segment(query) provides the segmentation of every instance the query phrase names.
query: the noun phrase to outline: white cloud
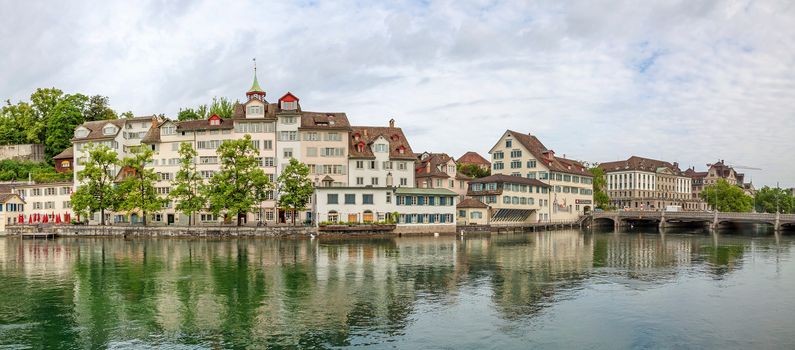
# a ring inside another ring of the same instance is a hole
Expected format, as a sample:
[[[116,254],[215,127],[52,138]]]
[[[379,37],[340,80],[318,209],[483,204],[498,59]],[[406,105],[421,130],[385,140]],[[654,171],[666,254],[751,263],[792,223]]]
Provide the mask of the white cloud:
[[[0,77],[0,98],[25,99],[36,87],[55,86],[68,91],[109,95],[114,109],[142,114],[159,113],[175,116],[179,108],[208,102],[215,95],[241,99],[251,80],[251,58],[257,56],[260,79],[272,100],[289,90],[300,97],[305,110],[346,111],[355,124],[384,124],[392,116],[406,129],[415,150],[444,151],[456,156],[470,149],[485,153],[506,128],[535,133],[557,153],[592,161],[607,161],[638,154],[699,167],[721,158],[735,163],[762,167],[765,171],[749,173],[755,183],[795,185],[795,156],[787,155],[795,146],[795,69],[795,8],[787,1],[716,1],[603,2],[585,1],[534,3],[489,1],[471,2],[307,2],[295,4],[252,2],[151,2],[48,3],[10,2],[0,5],[6,15],[0,30]]]

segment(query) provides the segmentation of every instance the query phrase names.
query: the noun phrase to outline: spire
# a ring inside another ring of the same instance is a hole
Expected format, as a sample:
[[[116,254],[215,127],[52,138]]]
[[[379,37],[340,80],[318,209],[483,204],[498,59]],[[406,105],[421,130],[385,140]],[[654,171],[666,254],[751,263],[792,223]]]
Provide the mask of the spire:
[[[251,87],[246,94],[248,96],[255,95],[259,95],[263,96],[265,95],[265,91],[261,88],[258,82],[257,76],[256,59],[256,58],[253,59],[254,65],[254,78],[253,83]]]

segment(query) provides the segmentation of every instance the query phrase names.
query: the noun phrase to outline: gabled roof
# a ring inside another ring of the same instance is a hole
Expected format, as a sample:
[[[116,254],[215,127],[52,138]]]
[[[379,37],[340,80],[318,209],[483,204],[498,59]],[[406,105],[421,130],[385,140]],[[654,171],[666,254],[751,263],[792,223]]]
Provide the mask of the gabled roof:
[[[53,159],[73,159],[74,157],[74,152],[73,146],[69,146],[71,147],[68,147],[58,154],[54,156],[53,155]]]
[[[598,166],[607,173],[611,172],[631,170],[638,171],[657,172],[659,168],[669,168],[675,175],[684,176],[684,175],[677,163],[669,163],[669,162],[636,156],[632,156],[626,160],[602,163]]]
[[[283,102],[298,102],[299,100],[299,98],[298,98],[290,92],[288,91],[286,94],[281,97],[280,97],[278,101]]]
[[[349,138],[349,153],[351,158],[375,158],[370,145],[379,137],[383,136],[389,143],[389,155],[390,159],[397,159],[414,160],[415,156],[401,128],[397,127],[352,126]],[[356,146],[359,142],[363,142],[365,146],[363,152],[359,152]],[[400,147],[404,149],[404,154],[399,152]],[[359,135],[359,141],[355,139],[356,135]]]
[[[683,175],[687,177],[694,178],[705,178],[708,174],[708,172],[696,172],[694,169],[690,168],[683,172]]]
[[[14,193],[0,193],[0,203],[4,203],[10,200],[11,198],[16,197],[20,199],[24,204],[26,202],[18,195]]]
[[[106,140],[115,138],[128,122],[150,122],[156,119],[156,116],[152,115],[152,116],[128,118],[124,118],[111,120],[89,121],[77,127],[83,127],[89,130],[88,136],[83,138],[72,138],[71,141],[75,142],[79,142],[101,140]],[[117,132],[112,135],[104,135],[102,128],[109,123],[117,127]]]
[[[301,124],[299,128],[300,129],[338,130],[351,130],[351,126],[345,113],[332,113],[310,112],[303,111],[305,112],[301,112]]]
[[[546,187],[551,187],[551,186],[537,179],[531,179],[518,176],[514,176],[501,174],[498,174],[480,178],[471,180],[469,184],[486,183],[509,183],[524,184],[533,186]]]
[[[465,153],[465,154],[458,158],[457,163],[468,164],[473,164],[480,165],[491,166],[491,163],[486,159],[474,151],[470,151]]]
[[[231,119],[224,119],[214,115],[205,120],[195,120],[189,121],[175,122],[177,131],[209,130],[232,129],[234,121]],[[212,125],[209,121],[214,119],[220,119],[220,125]]]
[[[438,168],[441,166],[445,166],[450,161],[454,159],[445,153],[431,153],[425,152],[420,155],[415,168],[415,177],[418,178],[433,177],[444,178],[448,178],[451,176]],[[424,160],[421,158],[427,154]]]
[[[476,199],[472,198],[466,198],[458,204],[455,206],[460,209],[466,208],[470,208],[483,209],[488,208],[488,205],[487,205]]]
[[[525,134],[510,130],[507,130],[507,133],[511,135],[540,162],[542,163],[552,171],[573,174],[583,176],[592,177],[593,175],[587,170],[583,164],[578,161],[555,156],[553,151],[546,148],[537,137],[529,134]]]

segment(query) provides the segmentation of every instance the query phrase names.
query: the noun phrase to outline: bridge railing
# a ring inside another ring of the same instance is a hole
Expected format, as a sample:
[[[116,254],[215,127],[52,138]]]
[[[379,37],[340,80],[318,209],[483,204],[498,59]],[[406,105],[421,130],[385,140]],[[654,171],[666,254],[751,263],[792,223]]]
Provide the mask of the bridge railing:
[[[780,220],[795,221],[795,214],[780,214]]]
[[[737,219],[758,220],[775,220],[775,214],[763,213],[742,213],[726,212],[718,213],[718,219]]]

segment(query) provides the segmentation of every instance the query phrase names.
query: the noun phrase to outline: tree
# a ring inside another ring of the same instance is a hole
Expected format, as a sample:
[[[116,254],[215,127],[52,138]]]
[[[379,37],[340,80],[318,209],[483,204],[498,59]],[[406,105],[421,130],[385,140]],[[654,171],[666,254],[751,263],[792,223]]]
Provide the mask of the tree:
[[[46,120],[46,133],[44,141],[45,154],[48,160],[65,149],[72,146],[71,141],[74,134],[74,129],[84,122],[83,110],[87,100],[86,96],[79,94],[74,95],[67,95],[59,101],[50,112],[50,116]]]
[[[89,98],[87,104],[84,117],[84,121],[89,121],[108,120],[117,119],[116,112],[109,107],[109,98],[105,96],[98,95],[94,95]]]
[[[475,164],[457,164],[457,170],[458,172],[475,179],[485,177],[490,175],[490,169],[481,167]]]
[[[280,195],[278,200],[280,208],[292,210],[292,222],[295,226],[295,216],[296,210],[304,210],[309,201],[314,190],[313,184],[309,177],[309,167],[293,158],[291,158],[288,166],[284,168],[281,174],[278,178],[278,186]]]
[[[772,213],[776,213],[777,210],[782,213],[795,213],[795,197],[789,194],[786,190],[765,186],[756,193],[755,200],[756,210],[761,212]]]
[[[701,193],[701,197],[707,204],[713,208],[717,208],[718,211],[729,212],[749,212],[752,208],[752,198],[744,193],[740,187],[729,184],[725,179],[719,179],[716,183],[705,187]]]
[[[213,175],[205,192],[209,202],[209,208],[215,214],[223,213],[228,220],[232,214],[238,218],[238,225],[240,225],[239,215],[255,211],[255,206],[266,199],[267,191],[271,190],[272,186],[267,176],[259,166],[260,161],[256,158],[260,153],[253,145],[250,135],[246,135],[243,139],[224,141],[217,150],[221,167],[220,171]]]
[[[209,108],[209,115],[217,115],[222,118],[231,118],[234,110],[234,105],[225,97],[218,98],[214,96],[212,102]]]
[[[123,113],[119,116],[122,118],[129,119],[134,118],[134,115],[132,111],[128,111]]]
[[[604,170],[598,167],[598,165],[588,169],[593,176],[593,193],[594,203],[595,207],[603,210],[608,209],[609,205],[609,198],[605,190],[606,186],[606,182]]]
[[[117,202],[113,185],[114,176],[112,172],[118,163],[117,153],[104,145],[98,145],[90,144],[84,147],[84,152],[88,154],[88,159],[83,159],[79,160],[84,164],[84,169],[77,173],[77,178],[80,183],[72,198],[72,205],[76,212],[91,215],[99,211],[101,215],[101,225],[105,225],[105,210],[115,207]]]
[[[186,108],[184,109],[180,109],[177,119],[180,121],[196,120],[203,119],[194,109],[190,108]]]
[[[180,162],[180,168],[176,174],[175,179],[172,183],[172,189],[168,196],[176,201],[175,209],[189,216],[189,224],[193,224],[195,220],[195,213],[204,208],[207,199],[202,196],[203,179],[196,169],[194,161],[198,154],[190,143],[182,143],[179,148]]]
[[[123,159],[121,164],[127,176],[120,182],[117,188],[118,194],[120,199],[118,207],[130,213],[136,209],[142,212],[143,225],[146,226],[148,213],[158,211],[163,207],[165,201],[159,196],[154,185],[158,178],[153,168],[147,168],[146,164],[152,162],[154,152],[148,148],[144,147],[137,147],[132,149],[132,156]]]

